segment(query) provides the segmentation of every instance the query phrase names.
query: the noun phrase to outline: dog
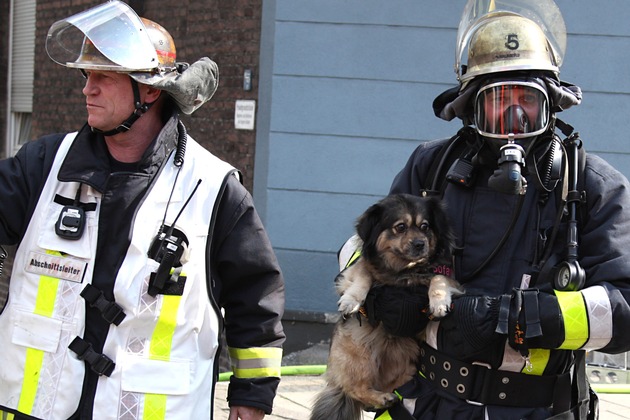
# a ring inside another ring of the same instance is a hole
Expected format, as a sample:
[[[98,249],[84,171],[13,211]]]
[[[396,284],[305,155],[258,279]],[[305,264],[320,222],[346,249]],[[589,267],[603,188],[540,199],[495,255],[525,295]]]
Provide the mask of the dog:
[[[427,315],[436,320],[446,315],[450,309],[452,296],[464,293],[462,288],[454,279],[434,272],[435,267],[441,264],[451,265],[454,236],[448,224],[444,206],[438,198],[423,198],[406,194],[389,195],[366,210],[357,220],[356,231],[362,254],[355,262],[340,272],[335,281],[336,290],[339,295],[338,308],[342,316],[336,325],[332,336],[327,369],[325,374],[326,386],[316,397],[311,414],[310,420],[361,420],[363,411],[389,407],[399,399],[392,391],[411,379],[417,370],[416,363],[419,357],[422,332],[416,336],[395,336],[387,332],[381,323],[371,323],[359,313],[372,286],[384,285],[402,287],[428,286],[429,306]]]

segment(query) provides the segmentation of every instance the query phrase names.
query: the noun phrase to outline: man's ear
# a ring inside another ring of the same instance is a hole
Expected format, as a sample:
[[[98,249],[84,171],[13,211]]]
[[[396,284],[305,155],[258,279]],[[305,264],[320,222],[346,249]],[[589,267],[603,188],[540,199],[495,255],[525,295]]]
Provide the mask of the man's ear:
[[[147,86],[147,88],[144,102],[147,103],[152,103],[156,101],[160,96],[162,94],[162,90],[156,88],[152,86]]]

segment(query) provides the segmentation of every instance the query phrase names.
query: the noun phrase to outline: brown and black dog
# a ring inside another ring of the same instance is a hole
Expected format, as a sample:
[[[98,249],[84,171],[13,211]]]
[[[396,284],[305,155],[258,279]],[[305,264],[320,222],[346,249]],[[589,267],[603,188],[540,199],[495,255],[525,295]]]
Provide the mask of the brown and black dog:
[[[440,263],[450,264],[454,239],[441,201],[435,198],[423,198],[405,194],[389,195],[371,207],[357,220],[356,231],[362,245],[361,256],[351,265],[340,273],[336,280],[336,290],[340,296],[338,307],[343,317],[337,324],[333,333],[325,378],[328,385],[317,395],[310,420],[361,420],[363,409],[388,407],[399,399],[392,391],[412,378],[416,371],[421,335],[414,337],[395,336],[387,332],[381,323],[375,324],[351,315],[359,311],[372,285],[411,287],[421,285],[428,286],[429,315],[438,319],[446,315],[450,308],[452,295],[464,293],[462,287],[451,278],[433,272]]]

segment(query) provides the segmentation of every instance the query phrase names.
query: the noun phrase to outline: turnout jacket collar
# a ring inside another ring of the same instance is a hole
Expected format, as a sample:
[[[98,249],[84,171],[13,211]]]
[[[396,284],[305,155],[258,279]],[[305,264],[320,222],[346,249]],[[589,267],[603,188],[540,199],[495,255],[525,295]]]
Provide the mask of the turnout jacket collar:
[[[60,168],[58,179],[63,182],[79,182],[89,185],[101,193],[105,191],[111,172],[112,174],[111,156],[108,151],[103,135],[91,131],[90,127],[86,124],[79,132]],[[154,174],[175,148],[178,136],[177,127],[178,115],[174,113],[165,125],[158,136],[147,149],[138,163],[137,172],[147,174]]]

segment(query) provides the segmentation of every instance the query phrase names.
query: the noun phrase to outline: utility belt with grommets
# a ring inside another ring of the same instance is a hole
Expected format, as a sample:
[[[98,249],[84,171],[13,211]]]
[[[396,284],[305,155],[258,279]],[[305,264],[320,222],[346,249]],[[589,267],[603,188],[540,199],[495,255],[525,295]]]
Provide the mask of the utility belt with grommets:
[[[421,347],[421,354],[419,368],[421,375],[433,383],[436,387],[470,403],[476,405],[490,405],[520,407],[553,407],[554,414],[569,410],[571,405],[572,383],[570,372],[557,375],[546,375],[540,376],[514,372],[492,369],[486,363],[466,363],[450,357],[434,349],[424,342]]]

